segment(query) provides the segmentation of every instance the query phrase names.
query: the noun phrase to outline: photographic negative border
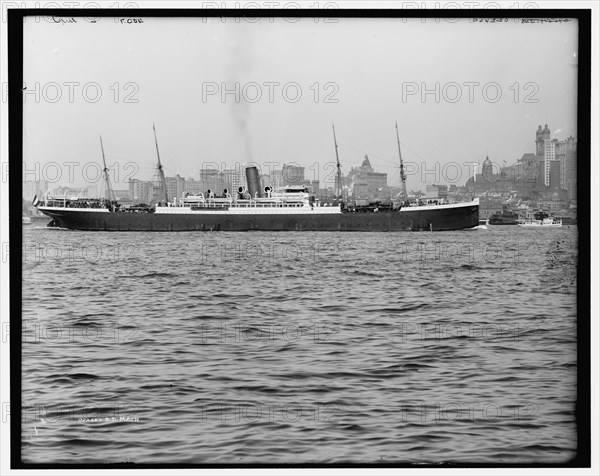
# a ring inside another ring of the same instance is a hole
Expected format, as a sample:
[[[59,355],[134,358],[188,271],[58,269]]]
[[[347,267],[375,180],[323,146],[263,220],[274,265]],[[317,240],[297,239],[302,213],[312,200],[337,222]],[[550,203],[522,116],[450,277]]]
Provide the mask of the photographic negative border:
[[[579,25],[578,38],[579,60],[577,87],[577,129],[578,139],[577,172],[578,221],[577,312],[577,392],[576,415],[578,449],[576,458],[564,464],[470,464],[375,464],[289,464],[285,468],[344,468],[361,467],[384,468],[444,467],[461,468],[511,468],[515,467],[544,468],[585,468],[591,466],[591,453],[590,320],[591,316],[590,297],[590,222],[592,218],[590,214],[591,124],[591,10],[579,9],[549,9],[527,10],[502,9],[470,10],[341,9],[337,10],[281,9],[258,10],[220,9],[141,9],[132,10],[114,9],[93,9],[93,15],[97,17],[248,17],[272,17],[387,18],[576,18]],[[23,71],[23,24],[26,16],[90,17],[90,9],[8,9],[8,18],[9,170],[10,268],[10,334],[11,458],[11,469],[142,469],[209,468],[279,468],[282,464],[181,464],[177,463],[143,464],[120,463],[116,464],[31,464],[21,462],[21,440],[22,310],[22,233],[21,222],[23,135],[23,104],[22,97]]]

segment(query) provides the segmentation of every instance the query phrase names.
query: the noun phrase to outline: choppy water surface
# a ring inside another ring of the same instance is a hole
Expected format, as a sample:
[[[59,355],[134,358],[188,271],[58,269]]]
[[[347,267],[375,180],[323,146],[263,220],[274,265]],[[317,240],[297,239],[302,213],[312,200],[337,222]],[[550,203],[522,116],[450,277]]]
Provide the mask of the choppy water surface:
[[[188,463],[211,464],[282,463],[563,462],[574,456],[577,444],[574,405],[576,398],[576,228],[538,229],[503,227],[456,232],[418,233],[96,233],[46,229],[30,226],[24,228],[23,301],[23,461],[37,463]]]

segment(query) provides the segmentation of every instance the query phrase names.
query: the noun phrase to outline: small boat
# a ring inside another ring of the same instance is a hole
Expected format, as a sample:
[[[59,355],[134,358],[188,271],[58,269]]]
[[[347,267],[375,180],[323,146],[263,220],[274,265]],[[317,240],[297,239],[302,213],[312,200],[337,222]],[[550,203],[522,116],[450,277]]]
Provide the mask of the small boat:
[[[530,220],[519,224],[519,226],[536,227],[540,226],[549,227],[562,227],[562,220],[558,219],[558,221],[551,217],[541,220]]]
[[[535,227],[541,226],[548,227],[562,227],[562,220],[551,217],[546,213],[542,212],[538,212],[534,214],[534,220],[528,220],[518,224],[520,226]]]
[[[28,216],[22,216],[22,224],[24,225],[28,225],[32,224],[32,218]]]

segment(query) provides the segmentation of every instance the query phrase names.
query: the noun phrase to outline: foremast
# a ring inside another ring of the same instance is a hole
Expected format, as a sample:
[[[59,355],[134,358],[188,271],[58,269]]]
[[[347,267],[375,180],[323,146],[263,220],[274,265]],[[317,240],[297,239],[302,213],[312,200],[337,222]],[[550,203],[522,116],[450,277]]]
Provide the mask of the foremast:
[[[399,137],[398,125],[396,120],[395,128],[396,128],[397,141],[399,157],[400,178],[401,194],[401,198],[404,202],[408,197],[406,186],[406,177],[401,153],[401,149]]]
[[[335,128],[333,124],[332,125],[333,132],[335,151],[336,155],[337,169],[337,197],[341,199],[342,197],[343,199],[342,194],[341,189],[342,191],[341,178],[341,167],[339,157],[337,140],[336,139]]]
[[[161,182],[161,186],[165,201],[165,207],[169,201],[168,196],[166,182],[165,177],[160,158],[159,148],[157,138],[155,126],[153,123],[153,128],[155,140],[156,149],[158,162],[157,165],[159,176]]]
[[[116,201],[113,189],[112,189],[109,177],[109,170],[106,164],[105,155],[102,138],[100,135],[100,140],[102,156],[103,160],[103,173],[105,181],[106,187],[106,199],[109,201]]]

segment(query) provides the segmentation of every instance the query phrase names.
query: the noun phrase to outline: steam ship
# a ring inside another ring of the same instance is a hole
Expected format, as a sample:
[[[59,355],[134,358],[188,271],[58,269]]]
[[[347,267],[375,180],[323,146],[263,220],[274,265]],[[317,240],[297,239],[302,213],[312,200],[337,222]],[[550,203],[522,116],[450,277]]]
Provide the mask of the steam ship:
[[[147,205],[127,207],[121,206],[114,198],[111,187],[101,138],[101,144],[107,195],[105,199],[86,199],[64,196],[58,197],[47,194],[40,200],[34,197],[34,204],[39,211],[52,218],[49,226],[78,230],[101,231],[324,231],[440,231],[465,229],[479,226],[479,199],[465,203],[447,204],[430,204],[426,202],[417,206],[408,206],[407,200],[397,204],[376,203],[369,206],[351,206],[341,201],[341,169],[334,127],[333,131],[337,163],[338,198],[330,203],[323,203],[303,186],[290,186],[275,190],[270,187],[261,188],[258,169],[252,166],[245,169],[246,180],[248,188],[240,187],[233,193],[226,189],[218,197],[212,190],[194,195],[186,194],[182,197],[169,200],[155,130],[154,131],[158,163],[157,167],[162,186],[164,200],[152,206]],[[400,148],[400,143],[396,124],[402,188],[401,198],[407,198],[406,181]]]

